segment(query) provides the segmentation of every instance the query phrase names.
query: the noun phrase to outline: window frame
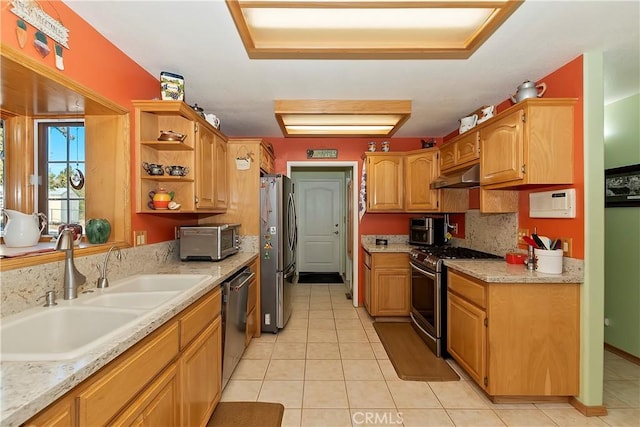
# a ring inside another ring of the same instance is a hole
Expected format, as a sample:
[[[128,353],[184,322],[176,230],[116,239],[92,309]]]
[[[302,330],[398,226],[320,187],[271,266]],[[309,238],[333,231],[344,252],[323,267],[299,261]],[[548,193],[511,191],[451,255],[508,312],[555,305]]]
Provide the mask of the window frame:
[[[69,169],[74,161],[70,161],[69,142],[67,139],[67,152],[66,161],[51,161],[48,157],[48,130],[55,127],[80,127],[85,128],[85,123],[84,119],[38,119],[34,121],[35,143],[34,152],[35,156],[34,161],[35,171],[35,175],[39,177],[34,203],[37,208],[36,210],[45,214],[47,219],[42,235],[57,235],[57,230],[53,230],[49,229],[50,215],[49,203],[51,200],[49,196],[48,176],[50,163],[66,163]],[[79,223],[84,226],[83,222],[86,220],[86,195],[81,198],[73,198],[73,200],[85,201],[85,218]],[[84,130],[84,149],[85,155],[82,161],[86,168],[86,130]],[[71,188],[67,179],[67,189]],[[65,200],[69,203],[70,198],[68,196]],[[68,219],[65,223],[69,223]]]

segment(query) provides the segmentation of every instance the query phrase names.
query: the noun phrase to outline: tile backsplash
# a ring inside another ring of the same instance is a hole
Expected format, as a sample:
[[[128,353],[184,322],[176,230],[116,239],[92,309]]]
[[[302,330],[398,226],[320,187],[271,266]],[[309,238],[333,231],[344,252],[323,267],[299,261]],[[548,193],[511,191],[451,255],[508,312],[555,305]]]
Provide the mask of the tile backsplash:
[[[518,213],[494,214],[485,214],[476,209],[472,210],[467,210],[465,216],[465,239],[452,238],[452,243],[457,246],[461,246],[501,256],[516,249],[518,221]]]
[[[2,272],[0,284],[0,318],[40,305],[44,303],[43,297],[47,291],[55,291],[58,298],[62,298],[63,290],[64,261],[55,262],[16,269]],[[136,274],[155,272],[158,267],[170,262],[179,262],[179,250],[178,241],[168,241],[159,243],[128,248],[121,250],[122,260],[116,260],[115,253],[111,254],[108,265],[108,277],[110,281],[121,279]],[[77,268],[87,279],[85,283],[79,287],[79,292],[96,287],[96,282],[100,274],[95,266],[104,262],[105,253],[74,258],[74,262]],[[258,241],[258,236],[241,236],[240,251],[257,251]]]

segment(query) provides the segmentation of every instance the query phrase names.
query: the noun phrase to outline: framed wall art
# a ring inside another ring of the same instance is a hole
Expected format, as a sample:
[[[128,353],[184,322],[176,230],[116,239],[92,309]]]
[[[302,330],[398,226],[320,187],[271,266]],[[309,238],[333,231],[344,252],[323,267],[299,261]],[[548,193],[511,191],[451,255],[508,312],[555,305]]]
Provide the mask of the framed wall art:
[[[640,207],[640,164],[632,165],[609,169],[605,170],[605,207]]]

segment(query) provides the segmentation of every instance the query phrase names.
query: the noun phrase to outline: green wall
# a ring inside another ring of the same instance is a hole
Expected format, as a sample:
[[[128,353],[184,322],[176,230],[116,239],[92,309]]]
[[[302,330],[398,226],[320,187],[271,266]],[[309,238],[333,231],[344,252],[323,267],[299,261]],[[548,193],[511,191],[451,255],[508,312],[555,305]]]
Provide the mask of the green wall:
[[[640,207],[605,208],[605,317],[609,319],[610,325],[605,328],[605,342],[640,358]],[[612,168],[640,163],[640,93],[605,106],[605,168]]]

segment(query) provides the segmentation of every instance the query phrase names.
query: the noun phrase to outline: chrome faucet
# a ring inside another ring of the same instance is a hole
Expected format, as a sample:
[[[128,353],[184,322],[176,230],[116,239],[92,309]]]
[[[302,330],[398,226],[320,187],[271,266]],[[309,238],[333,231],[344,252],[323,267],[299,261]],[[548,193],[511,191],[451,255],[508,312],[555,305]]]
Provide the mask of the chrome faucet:
[[[59,234],[55,248],[56,250],[65,252],[64,288],[64,299],[68,300],[77,298],[77,293],[78,287],[86,282],[86,277],[77,270],[74,263],[73,253],[74,249],[74,237],[71,229],[65,229]]]
[[[115,248],[116,252],[116,258],[120,261],[122,257],[120,249],[116,246],[112,246],[107,253],[104,260],[102,270],[99,265],[96,265],[101,276],[97,280],[97,288],[105,288],[109,286],[109,283],[107,277],[107,269],[109,257],[111,253]]]

